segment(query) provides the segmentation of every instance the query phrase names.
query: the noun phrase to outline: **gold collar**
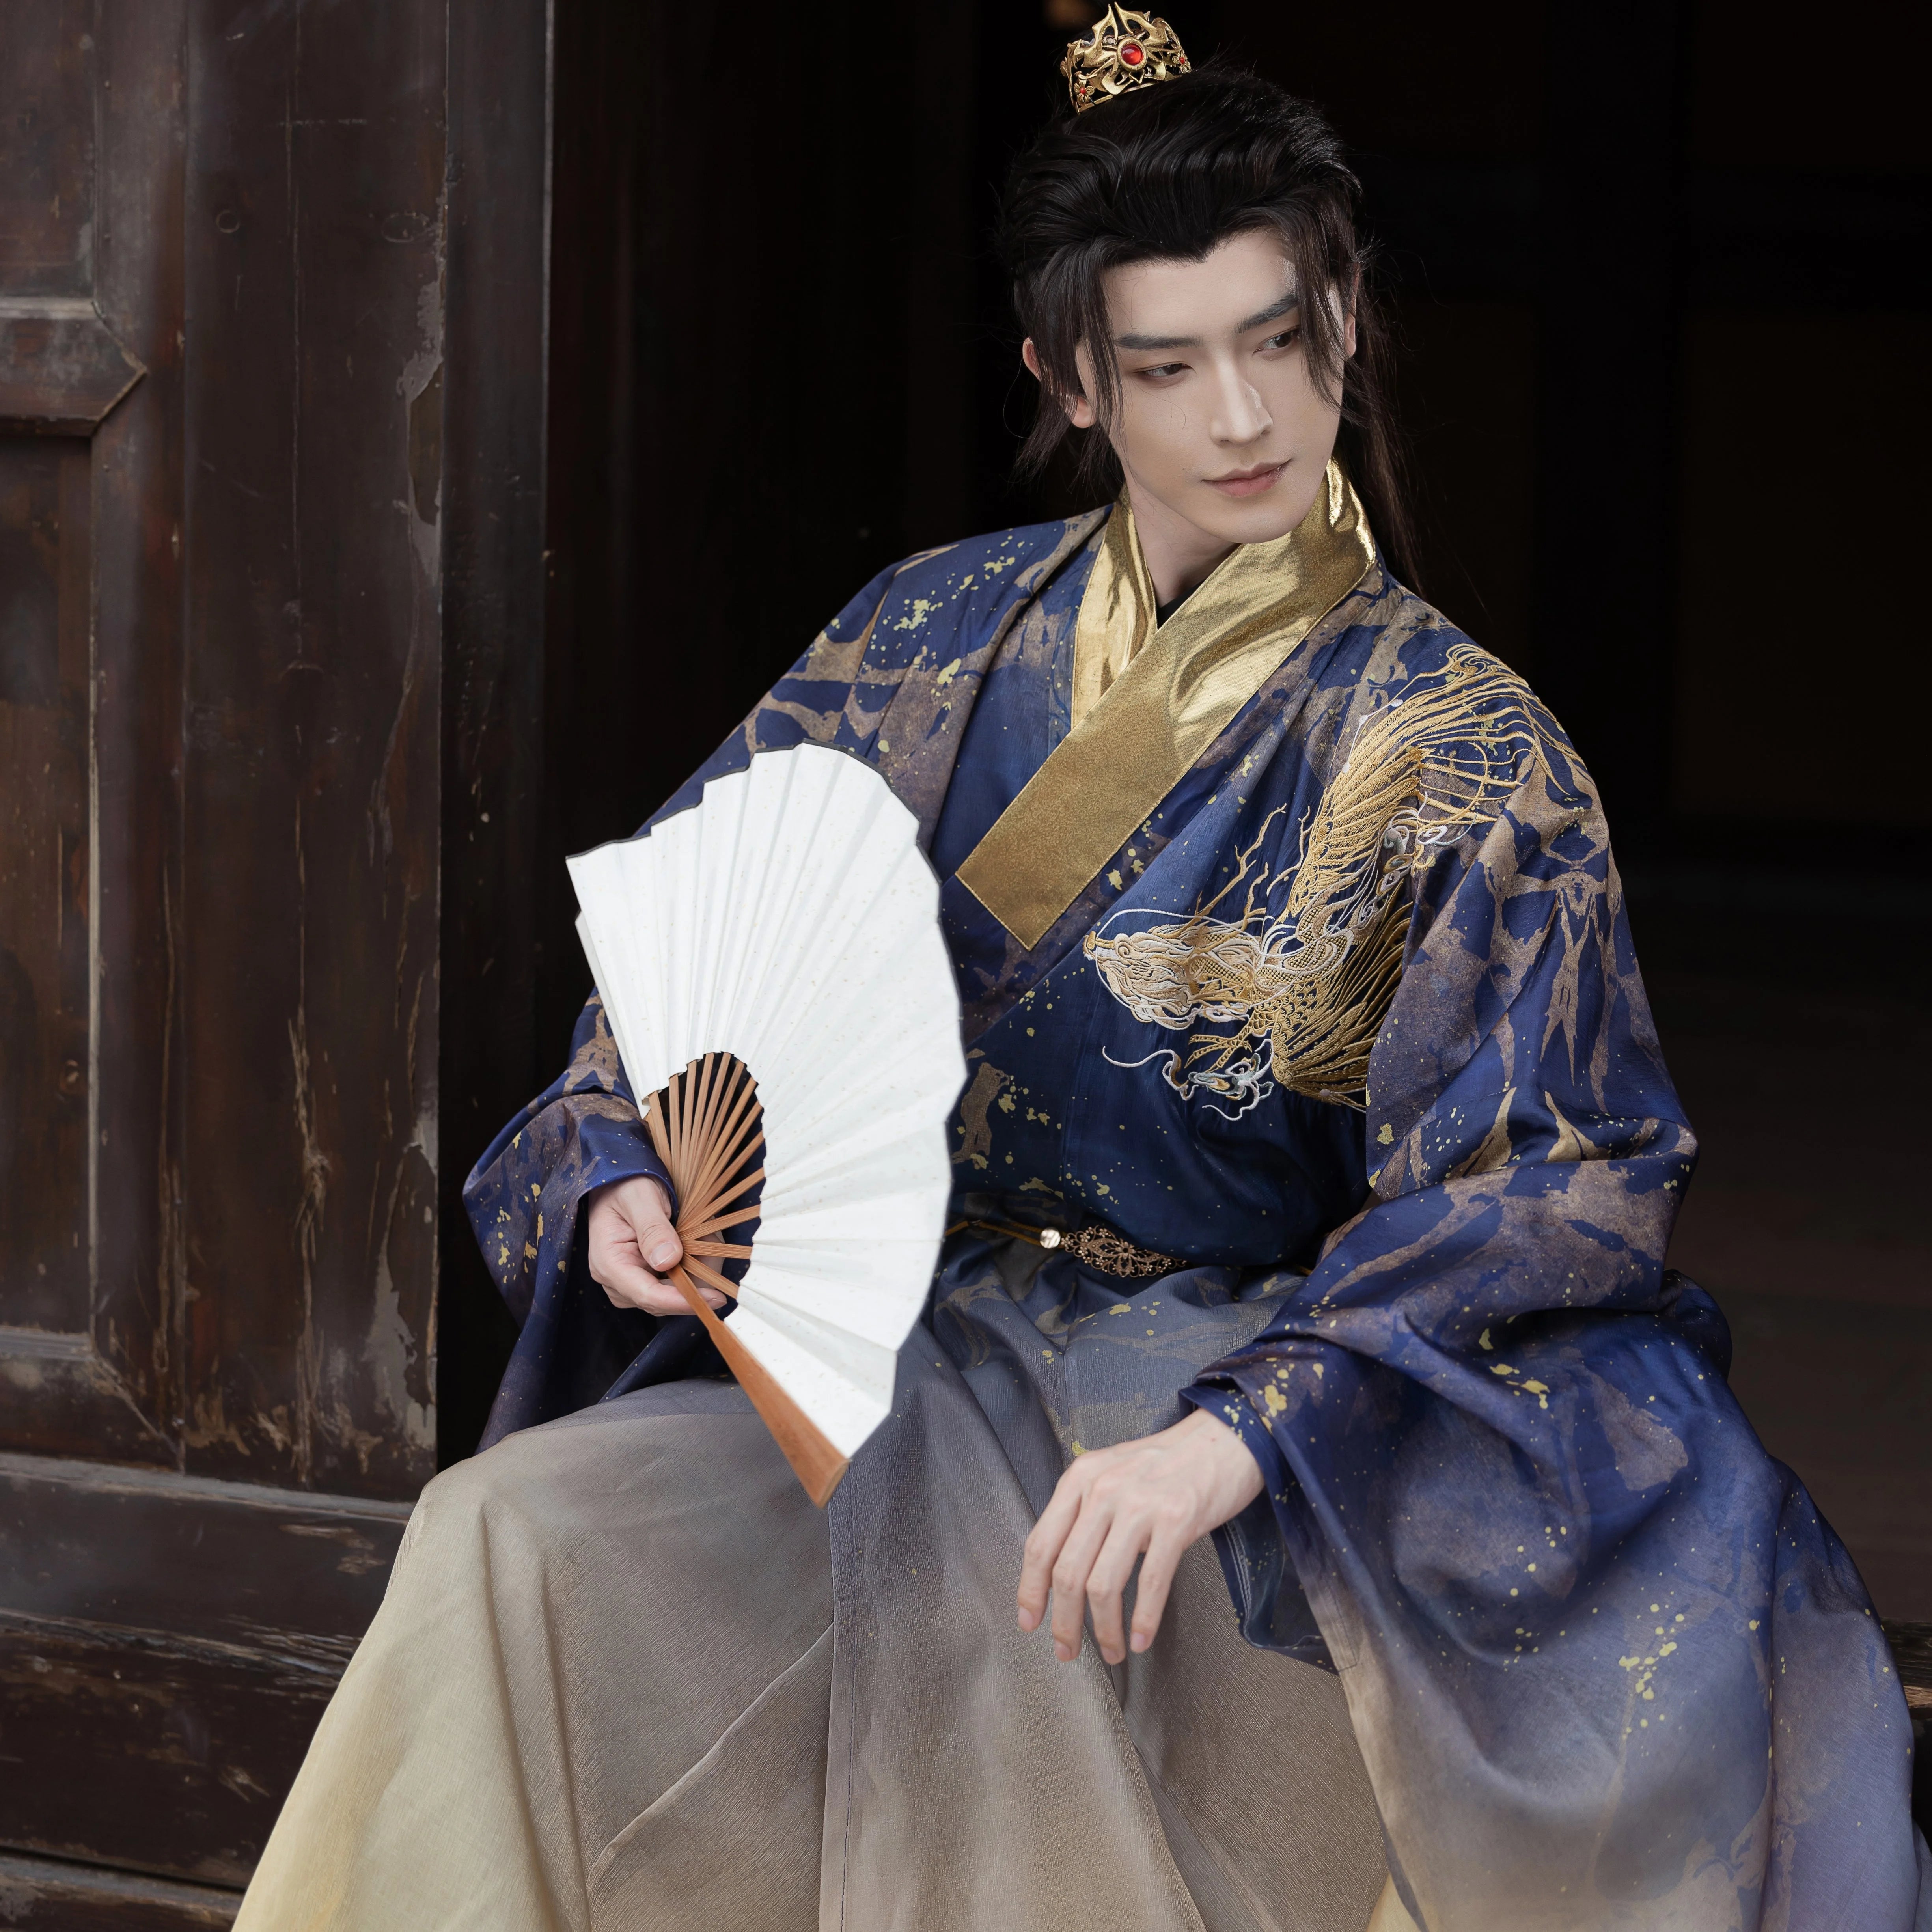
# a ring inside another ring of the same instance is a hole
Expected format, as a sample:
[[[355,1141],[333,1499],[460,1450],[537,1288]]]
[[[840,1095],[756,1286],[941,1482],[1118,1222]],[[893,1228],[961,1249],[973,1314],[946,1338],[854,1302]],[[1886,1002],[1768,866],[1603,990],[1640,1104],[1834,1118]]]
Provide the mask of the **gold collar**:
[[[1124,492],[1108,520],[1077,616],[1071,701],[1071,726],[1077,729],[1158,630],[1156,597],[1140,544],[1130,503]]]
[[[958,877],[1010,933],[1030,951],[1316,626],[1362,580],[1375,563],[1375,547],[1361,504],[1337,464],[1330,462],[1316,503],[1299,526],[1278,540],[1236,548],[1165,625],[1156,628],[1154,592],[1124,500],[1110,518],[1076,622],[1072,728],[958,869]]]

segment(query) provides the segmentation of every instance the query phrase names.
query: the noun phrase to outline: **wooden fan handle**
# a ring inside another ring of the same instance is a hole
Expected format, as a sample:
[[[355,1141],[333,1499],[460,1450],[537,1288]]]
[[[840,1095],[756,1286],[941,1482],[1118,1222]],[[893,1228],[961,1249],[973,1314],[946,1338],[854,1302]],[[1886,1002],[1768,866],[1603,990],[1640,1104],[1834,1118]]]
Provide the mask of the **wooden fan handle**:
[[[848,1461],[738,1340],[706,1300],[685,1268],[674,1267],[670,1276],[701,1322],[815,1505],[824,1508],[847,1471]]]

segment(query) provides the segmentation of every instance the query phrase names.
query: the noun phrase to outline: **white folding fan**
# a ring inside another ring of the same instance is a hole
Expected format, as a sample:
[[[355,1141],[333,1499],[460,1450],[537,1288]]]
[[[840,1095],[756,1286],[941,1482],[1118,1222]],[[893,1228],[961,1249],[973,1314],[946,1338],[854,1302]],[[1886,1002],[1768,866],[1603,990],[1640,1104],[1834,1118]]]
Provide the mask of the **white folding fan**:
[[[896,1352],[924,1306],[942,1235],[950,1184],[946,1123],[964,1080],[958,998],[938,918],[938,882],[916,842],[916,820],[872,768],[832,749],[807,745],[755,755],[746,770],[707,782],[700,802],[633,839],[571,859],[581,938],[627,1076],[680,1196],[677,1225],[687,1258],[672,1275],[817,1503],[830,1496],[852,1455],[890,1410]],[[692,1277],[736,1297],[736,1312],[721,1321]],[[714,1264],[736,1256],[749,1264],[735,1285]],[[750,1244],[724,1238],[755,1216]]]

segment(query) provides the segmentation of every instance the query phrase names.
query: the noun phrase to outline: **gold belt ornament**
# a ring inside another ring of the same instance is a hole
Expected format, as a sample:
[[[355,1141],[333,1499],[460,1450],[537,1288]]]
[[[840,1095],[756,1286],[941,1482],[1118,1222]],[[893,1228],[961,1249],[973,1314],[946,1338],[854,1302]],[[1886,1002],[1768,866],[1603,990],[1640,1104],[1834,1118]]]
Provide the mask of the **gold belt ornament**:
[[[1014,1224],[976,1220],[955,1222],[946,1230],[949,1236],[969,1227],[996,1235],[1019,1240],[1050,1252],[1064,1252],[1098,1271],[1120,1278],[1144,1279],[1162,1275],[1186,1265],[1182,1258],[1142,1248],[1102,1223],[1067,1231],[1050,1226],[1034,1229]]]

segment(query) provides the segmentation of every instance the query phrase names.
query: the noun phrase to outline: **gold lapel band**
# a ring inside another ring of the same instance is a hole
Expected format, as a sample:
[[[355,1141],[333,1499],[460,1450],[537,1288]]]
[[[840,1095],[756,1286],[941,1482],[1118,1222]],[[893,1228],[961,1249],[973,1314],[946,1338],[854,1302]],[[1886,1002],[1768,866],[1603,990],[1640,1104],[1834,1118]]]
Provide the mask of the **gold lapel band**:
[[[1077,616],[1070,710],[1072,728],[1078,728],[1157,630],[1157,600],[1124,494],[1108,520]]]
[[[1125,504],[1116,506],[1083,598],[1076,627],[1073,727],[959,868],[958,878],[1020,943],[1030,950],[1316,626],[1360,583],[1374,563],[1374,544],[1360,502],[1337,465],[1331,462],[1315,505],[1300,524],[1281,538],[1234,549],[1166,623],[1155,629],[1154,592]]]

